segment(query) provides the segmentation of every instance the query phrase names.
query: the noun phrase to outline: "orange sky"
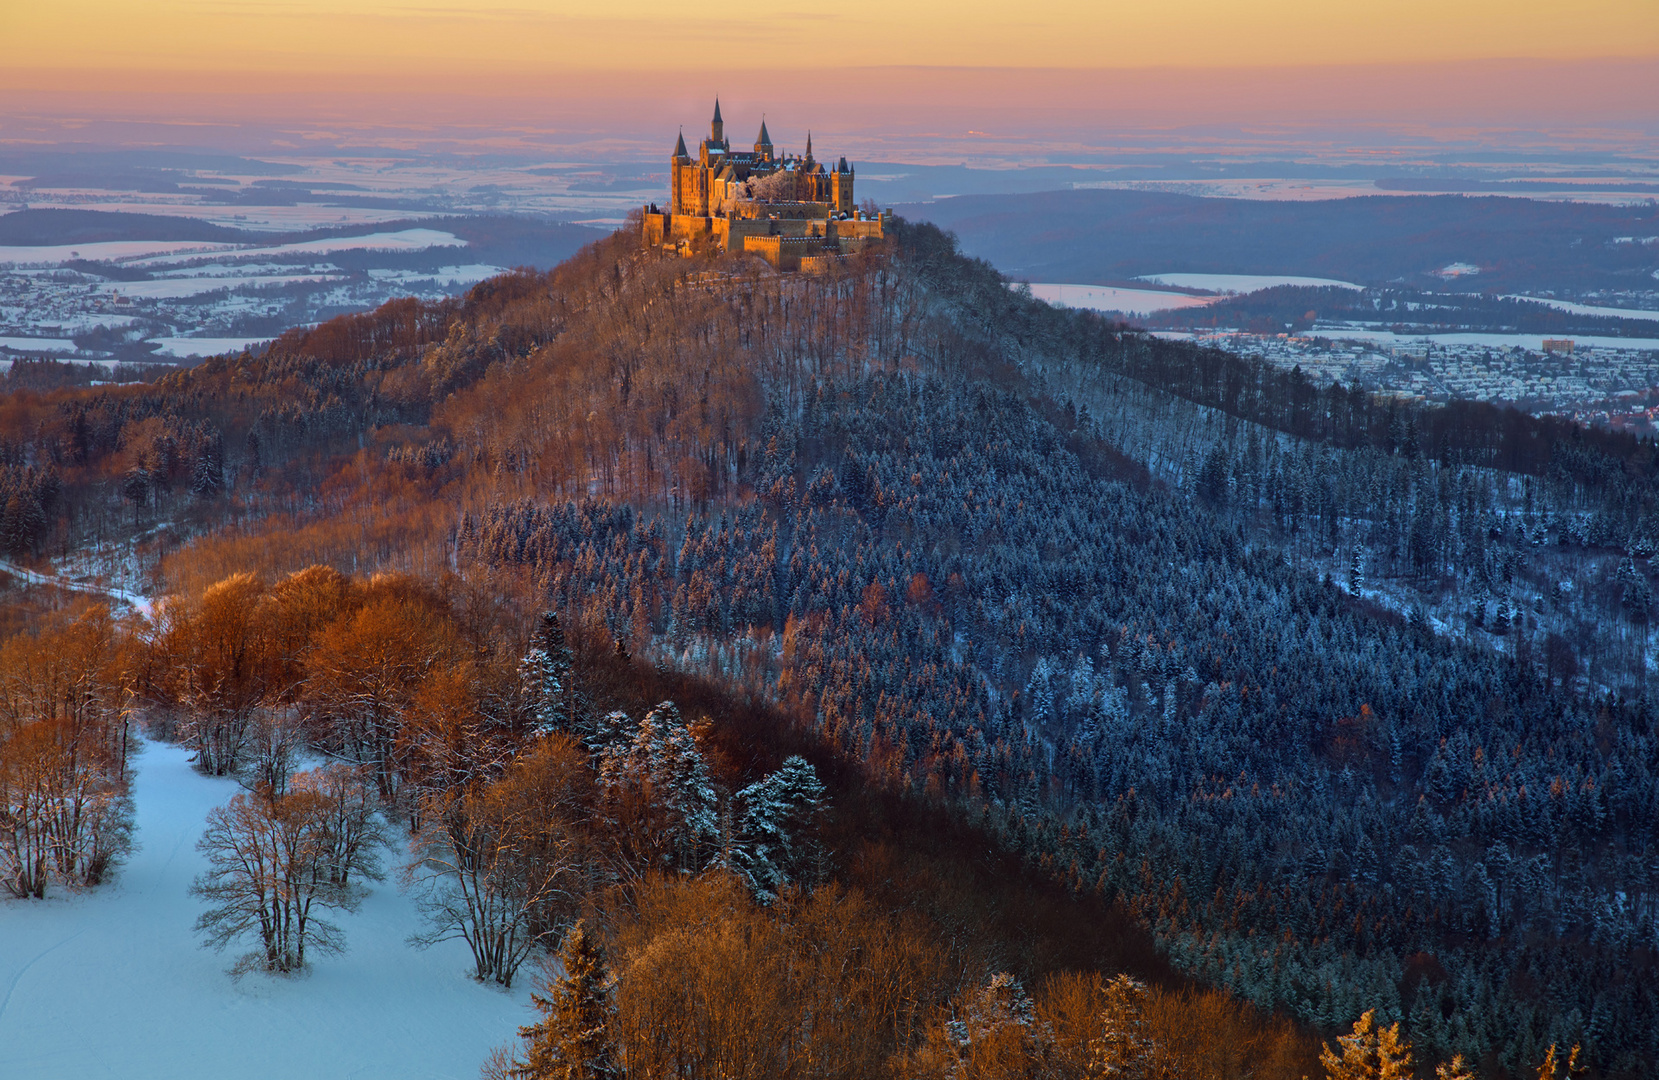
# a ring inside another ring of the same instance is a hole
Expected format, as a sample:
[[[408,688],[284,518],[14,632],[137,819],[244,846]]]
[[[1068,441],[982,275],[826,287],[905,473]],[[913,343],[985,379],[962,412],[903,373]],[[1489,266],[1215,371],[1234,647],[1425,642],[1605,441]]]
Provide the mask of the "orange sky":
[[[47,87],[68,76],[81,86],[198,88],[222,77],[261,74],[281,80],[367,81],[405,88],[521,82],[582,72],[657,69],[720,72],[778,69],[789,55],[816,69],[895,65],[1049,68],[1245,67],[1320,64],[1395,64],[1485,58],[1659,57],[1659,0],[1022,0],[840,0],[828,15],[791,0],[738,4],[627,0],[583,4],[546,0],[213,0],[7,0],[0,85]]]

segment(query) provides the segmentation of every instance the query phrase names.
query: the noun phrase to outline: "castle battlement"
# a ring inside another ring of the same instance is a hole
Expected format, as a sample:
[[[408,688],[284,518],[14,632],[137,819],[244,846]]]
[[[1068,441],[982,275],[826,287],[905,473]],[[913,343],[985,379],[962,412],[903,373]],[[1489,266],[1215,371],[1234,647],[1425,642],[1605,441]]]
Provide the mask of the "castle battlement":
[[[641,238],[645,244],[689,253],[700,244],[716,243],[722,251],[753,251],[780,268],[797,269],[804,258],[825,266],[819,257],[850,253],[882,240],[890,213],[868,215],[857,209],[854,200],[855,171],[844,156],[829,169],[814,159],[810,133],[802,156],[777,155],[764,122],[751,152],[733,151],[725,136],[723,120],[717,100],[709,137],[698,144],[695,158],[680,134],[670,159],[670,197],[666,209],[653,204],[645,207]]]

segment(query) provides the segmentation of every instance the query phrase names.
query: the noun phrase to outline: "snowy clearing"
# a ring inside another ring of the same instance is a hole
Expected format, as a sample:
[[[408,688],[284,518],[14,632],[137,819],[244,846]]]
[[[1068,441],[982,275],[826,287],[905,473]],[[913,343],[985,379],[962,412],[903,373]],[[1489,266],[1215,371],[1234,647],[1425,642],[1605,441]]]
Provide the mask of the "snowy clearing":
[[[244,248],[222,253],[223,257],[239,259],[275,257],[298,254],[319,254],[338,251],[361,250],[411,252],[437,247],[465,247],[468,243],[448,232],[418,228],[356,236],[328,238],[267,247]],[[183,263],[194,257],[189,255],[162,255],[134,262],[139,266],[162,266]]]
[[[1204,273],[1169,273],[1139,276],[1138,280],[1180,288],[1202,289],[1220,293],[1247,293],[1280,286],[1315,287],[1337,287],[1360,291],[1362,286],[1341,280],[1299,276]]]
[[[1540,353],[1545,335],[1465,332],[1454,332],[1439,334],[1398,334],[1391,331],[1333,325],[1323,325],[1291,336],[1302,339],[1361,342],[1412,348],[1426,345],[1518,348]],[[1578,350],[1588,348],[1633,351],[1659,351],[1659,338],[1630,338],[1574,335],[1571,339]],[[1231,338],[1248,339],[1257,336],[1241,331],[1159,331],[1151,331],[1153,336],[1168,340],[1197,340],[1219,343]]]
[[[1561,300],[1520,295],[1507,295],[1504,299],[1532,302],[1573,314],[1643,320],[1659,320],[1659,311],[1588,305]]]
[[[434,282],[447,285],[476,283],[509,272],[508,268],[484,264],[466,264],[468,265],[440,267],[434,270],[404,270],[370,269],[367,275],[373,280],[407,282]]]
[[[27,353],[41,353],[45,352],[62,353],[73,353],[77,347],[72,340],[65,338],[38,338],[15,336],[0,336],[0,348]]]
[[[164,337],[150,340],[160,345],[158,355],[176,358],[207,357],[239,352],[254,345],[270,341],[270,337],[230,337],[200,338]]]
[[[236,290],[285,285],[301,282],[317,282],[341,280],[341,275],[280,275],[233,277],[221,276],[210,277],[170,278],[131,282],[114,282],[96,287],[100,293],[125,296],[130,299],[175,299],[205,294],[222,290]]]
[[[123,260],[155,255],[185,252],[199,254],[234,248],[232,244],[195,241],[108,241],[48,246],[0,246],[0,265],[57,265],[77,258],[98,261]]]
[[[226,972],[232,957],[202,949],[192,928],[202,906],[186,889],[206,864],[195,848],[207,812],[241,790],[234,781],[202,777],[192,770],[182,747],[151,742],[136,762],[137,850],[113,882],[82,896],[56,892],[46,902],[0,901],[0,1076],[15,1080],[118,1076],[128,1080],[285,1080],[306,1076],[456,1080],[474,1076],[490,1047],[510,1041],[518,1025],[533,1019],[528,1004],[529,971],[511,994],[484,987],[468,978],[469,952],[459,941],[418,952],[404,941],[419,925],[413,905],[390,881],[377,886],[358,914],[340,916],[349,951],[316,959],[310,974],[290,980],[251,975],[235,982]]]
[[[1153,290],[1142,290],[1090,285],[1043,283],[1030,283],[1031,296],[1055,306],[1144,315],[1166,310],[1207,305],[1216,298]]]

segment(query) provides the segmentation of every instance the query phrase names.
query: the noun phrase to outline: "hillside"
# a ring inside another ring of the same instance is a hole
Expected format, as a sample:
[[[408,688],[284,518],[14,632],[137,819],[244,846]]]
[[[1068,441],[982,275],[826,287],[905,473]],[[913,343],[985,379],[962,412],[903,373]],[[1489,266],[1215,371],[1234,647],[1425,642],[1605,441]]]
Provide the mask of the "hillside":
[[[1030,301],[930,226],[901,225],[893,248],[824,277],[780,276],[745,260],[661,261],[618,233],[550,271],[493,278],[455,302],[397,304],[281,337],[264,356],[214,360],[146,387],[7,399],[8,538],[25,558],[145,529],[139,555],[159,588],[192,598],[247,572],[238,589],[282,591],[313,563],[354,576],[346,616],[385,592],[474,651],[453,693],[522,738],[524,706],[498,704],[544,607],[569,626],[591,711],[560,729],[621,755],[609,708],[663,726],[652,692],[703,695],[712,789],[732,799],[798,749],[832,780],[842,815],[825,836],[834,879],[904,909],[901,864],[938,844],[935,884],[984,859],[1017,868],[1015,887],[1054,891],[1119,944],[1088,951],[1091,968],[1130,968],[1173,993],[1204,983],[1234,995],[1223,1029],[1276,1033],[1256,1075],[1301,1075],[1308,1049],[1271,1011],[1326,1035],[1370,1011],[1403,1025],[1424,1063],[1463,1054],[1488,1076],[1523,1075],[1554,1045],[1581,1043],[1601,1076],[1641,1076],[1659,1051],[1651,986],[1655,905],[1651,830],[1659,769],[1647,683],[1655,495],[1653,444],[1483,406],[1405,407]],[[988,974],[1007,969],[1034,983],[1064,969],[1063,925],[975,914],[962,889],[927,886],[928,933],[958,942],[956,982],[927,983],[938,1017],[962,1014]],[[371,759],[387,806],[408,815],[433,779],[388,750]],[[158,714],[193,708],[164,673],[191,669],[174,651],[144,688]],[[646,894],[610,923],[625,956],[649,913],[686,910]],[[940,1049],[916,1030],[883,1049],[913,1063]],[[424,696],[394,714],[393,731],[417,731],[435,715]],[[1036,1005],[1059,1009],[1054,981]],[[776,919],[818,918],[784,904]]]

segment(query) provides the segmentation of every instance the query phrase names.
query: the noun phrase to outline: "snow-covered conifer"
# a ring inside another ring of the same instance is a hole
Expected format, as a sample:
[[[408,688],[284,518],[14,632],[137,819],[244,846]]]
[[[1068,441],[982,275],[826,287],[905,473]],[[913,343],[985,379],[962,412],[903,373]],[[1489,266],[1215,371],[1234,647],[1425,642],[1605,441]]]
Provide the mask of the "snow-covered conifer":
[[[815,828],[824,803],[825,789],[809,762],[799,756],[790,756],[777,771],[738,792],[734,800],[738,809],[738,841],[731,856],[738,869],[745,875],[757,896],[770,901],[784,885],[809,875],[817,849]]]
[[[534,721],[539,731],[576,733],[577,715],[573,657],[567,643],[557,613],[549,611],[543,613],[530,650],[522,662],[521,671],[531,699]]]

